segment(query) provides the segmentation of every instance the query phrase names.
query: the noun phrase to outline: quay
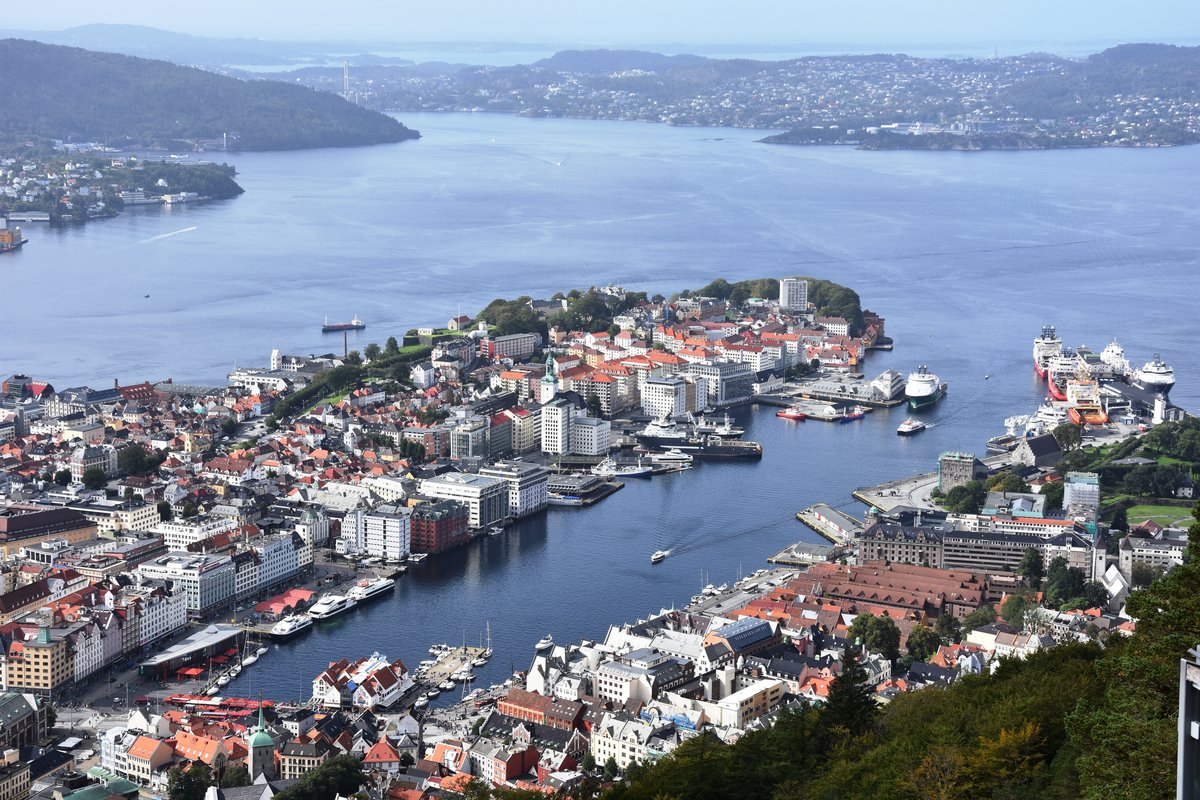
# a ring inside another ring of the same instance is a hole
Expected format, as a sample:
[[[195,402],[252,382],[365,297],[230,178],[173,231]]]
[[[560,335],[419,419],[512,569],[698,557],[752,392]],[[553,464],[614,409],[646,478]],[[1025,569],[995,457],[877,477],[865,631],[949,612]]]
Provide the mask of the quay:
[[[822,544],[812,544],[800,542],[790,545],[775,555],[767,558],[768,563],[796,567],[806,567],[811,564],[837,559],[842,551],[841,547]]]
[[[926,510],[940,510],[940,506],[929,497],[938,482],[938,471],[932,471],[883,483],[875,486],[857,488],[852,493],[853,498],[886,513],[900,506]],[[1012,453],[1000,453],[979,460],[991,473],[1012,465]]]
[[[788,406],[801,399],[820,401],[828,403],[853,403],[868,408],[889,408],[904,404],[906,400],[903,389],[893,382],[885,390],[891,394],[885,394],[883,376],[870,381],[858,374],[834,375],[824,374],[817,377],[795,379],[786,383],[781,391],[759,395],[754,398],[756,403],[771,406]]]
[[[822,503],[818,503],[797,513],[797,518],[808,527],[837,546],[847,546],[863,529],[863,522]]]
[[[450,678],[453,674],[465,668],[470,671],[473,661],[484,656],[486,652],[485,648],[476,646],[465,645],[456,648],[437,657],[435,665],[421,672],[415,676],[418,683],[428,688],[436,686]]]

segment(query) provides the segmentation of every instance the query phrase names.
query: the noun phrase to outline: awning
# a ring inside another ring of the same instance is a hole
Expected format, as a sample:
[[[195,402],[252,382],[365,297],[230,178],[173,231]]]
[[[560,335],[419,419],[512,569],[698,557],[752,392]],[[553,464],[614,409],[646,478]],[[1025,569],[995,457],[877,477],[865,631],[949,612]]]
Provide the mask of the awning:
[[[220,656],[216,656],[211,659],[212,662],[218,664],[224,664],[228,660],[227,656],[222,655]]]
[[[198,677],[203,674],[204,669],[200,667],[188,667],[179,669],[176,674],[185,677]]]

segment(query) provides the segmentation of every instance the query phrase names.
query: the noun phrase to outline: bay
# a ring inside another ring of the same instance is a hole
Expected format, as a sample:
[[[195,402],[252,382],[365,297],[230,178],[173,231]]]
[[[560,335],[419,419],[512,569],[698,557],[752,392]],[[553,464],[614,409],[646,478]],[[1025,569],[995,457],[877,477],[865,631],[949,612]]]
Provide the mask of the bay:
[[[846,148],[787,148],[755,143],[765,132],[458,114],[403,116],[425,135],[422,141],[360,149],[230,155],[247,194],[229,201],[127,212],[117,219],[57,230],[27,225],[29,245],[0,259],[6,310],[0,333],[0,372],[27,372],[59,386],[162,379],[219,384],[235,365],[265,364],[271,347],[307,354],[341,349],[341,338],[319,333],[321,320],[362,317],[369,328],[350,337],[351,348],[480,309],[492,299],[612,283],[664,294],[724,278],[809,274],[850,285],[886,320],[896,351],[870,357],[867,373],[927,364],[951,386],[928,431],[908,440],[894,434],[904,410],[875,414],[853,425],[791,424],[750,408],[735,414],[766,450],[761,464],[702,464],[688,474],[638,481],[590,510],[561,509],[458,551],[429,558],[401,580],[394,598],[360,609],[268,654],[229,688],[231,692],[280,698],[306,696],[310,679],[331,660],[381,651],[414,665],[433,641],[477,642],[490,620],[496,657],[480,676],[487,683],[528,665],[533,643],[549,630],[560,641],[602,637],[606,627],[688,599],[704,581],[730,582],[794,540],[816,540],[791,515],[814,501],[847,504],[853,487],[931,468],[944,449],[982,450],[1007,415],[1031,412],[1044,393],[1029,368],[1031,341],[1043,323],[1057,324],[1066,344],[1101,347],[1116,336],[1136,364],[1159,352],[1178,372],[1173,400],[1191,410],[1200,402],[1194,302],[1200,295],[1200,148],[1073,150],[1016,153],[862,152]],[[648,553],[668,545],[677,553],[653,568]]]

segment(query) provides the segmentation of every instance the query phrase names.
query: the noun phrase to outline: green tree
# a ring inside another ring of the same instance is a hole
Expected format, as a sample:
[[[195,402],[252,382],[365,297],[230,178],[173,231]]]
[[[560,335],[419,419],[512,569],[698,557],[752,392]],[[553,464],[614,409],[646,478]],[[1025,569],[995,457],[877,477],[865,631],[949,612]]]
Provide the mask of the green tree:
[[[235,764],[225,769],[220,781],[220,788],[235,788],[245,786],[249,786],[252,782],[249,772],[243,764]]]
[[[935,654],[942,643],[941,637],[934,629],[922,624],[911,629],[906,640],[906,647],[908,652],[916,661],[926,661]]]
[[[605,762],[603,768],[605,777],[610,780],[614,779],[619,773],[619,768],[614,756],[610,756]]]
[[[964,617],[961,623],[961,629],[965,633],[990,624],[996,621],[996,612],[993,606],[985,603]]]
[[[144,475],[148,470],[148,459],[145,451],[141,445],[134,443],[126,446],[119,452],[117,458],[118,468],[123,475],[135,476]]]
[[[353,366],[360,366],[362,363],[362,357],[358,350],[353,350],[348,352],[344,360],[346,364]]]
[[[879,709],[874,697],[873,687],[868,684],[868,676],[861,662],[851,654],[845,660],[842,673],[831,684],[827,701],[821,711],[821,728],[835,739],[844,739],[856,737],[865,733],[874,725]],[[830,745],[837,744],[831,740]]]
[[[987,491],[1014,493],[1028,492],[1029,488],[1028,484],[1017,475],[1008,471],[998,473],[990,477],[986,484]]]
[[[367,360],[374,361],[380,357],[381,349],[377,343],[368,343],[364,349],[364,354]]]
[[[1055,428],[1052,432],[1061,450],[1065,453],[1082,447],[1082,432],[1081,427],[1068,422],[1062,424]]]
[[[208,787],[213,784],[211,771],[208,766],[202,763],[194,763],[185,770],[175,766],[168,772],[168,800],[202,800]]]
[[[415,760],[412,754],[407,750],[406,750],[400,754],[400,760],[399,762],[401,766],[407,769],[415,764]]]
[[[231,417],[226,417],[221,423],[221,430],[224,436],[233,437],[237,431],[239,422]]]
[[[83,485],[90,490],[97,490],[106,486],[108,479],[103,470],[98,467],[91,467],[84,471],[81,477]]]
[[[958,622],[951,613],[942,613],[938,618],[934,629],[942,639],[944,643],[949,644],[958,642],[961,634],[961,629]]]
[[[71,473],[69,469],[63,469],[56,472],[53,477],[55,483],[61,486],[67,486],[71,481]]]
[[[945,493],[945,498],[942,504],[949,511],[953,513],[978,513],[986,498],[986,493],[982,484],[977,481],[971,481],[965,484],[954,487]]]
[[[1017,629],[1023,629],[1025,616],[1032,606],[1027,597],[1021,594],[1014,594],[1007,597],[1001,608],[1001,616],[1005,622]]]
[[[399,352],[399,346],[395,336],[389,336],[384,345],[384,354],[387,356],[396,356]]]
[[[879,653],[892,662],[899,658],[900,631],[893,620],[886,616],[875,616],[867,612],[856,616],[850,628],[850,636],[872,652]]]
[[[168,501],[164,500],[159,502],[155,505],[161,521],[168,522],[172,520],[173,516],[173,512],[171,504]]]
[[[595,760],[589,749],[585,753],[581,763],[581,768],[583,772],[590,773],[594,771],[596,767]]]
[[[1065,488],[1063,480],[1058,480],[1045,483],[1042,488],[1041,493],[1045,498],[1046,511],[1062,510]]]
[[[1040,587],[1044,574],[1044,560],[1041,551],[1033,547],[1025,549],[1018,571],[1029,583],[1034,588]]]
[[[586,409],[589,416],[599,418],[603,416],[601,401],[597,394],[593,393],[588,395],[586,402]]]
[[[355,793],[364,782],[364,777],[358,759],[350,755],[339,755],[325,762],[315,769],[305,774],[294,784],[274,796],[279,800],[328,800],[336,795],[349,796]]]

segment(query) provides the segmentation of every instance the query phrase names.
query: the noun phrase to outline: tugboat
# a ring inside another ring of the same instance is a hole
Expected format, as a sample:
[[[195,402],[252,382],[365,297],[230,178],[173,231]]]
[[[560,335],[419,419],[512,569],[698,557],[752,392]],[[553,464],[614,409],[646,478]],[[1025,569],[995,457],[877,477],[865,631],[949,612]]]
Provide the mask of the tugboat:
[[[807,419],[807,414],[798,404],[794,404],[776,412],[776,416],[785,419],[797,421],[802,421]]]
[[[911,418],[908,418],[897,427],[897,434],[903,436],[910,436],[923,430],[928,426],[925,422]]]
[[[363,330],[367,326],[364,322],[356,317],[349,322],[343,323],[329,323],[327,316],[321,329],[323,333],[348,331],[353,330]]]
[[[653,564],[657,564],[661,562],[670,554],[670,550],[657,550],[650,556],[650,562]]]

